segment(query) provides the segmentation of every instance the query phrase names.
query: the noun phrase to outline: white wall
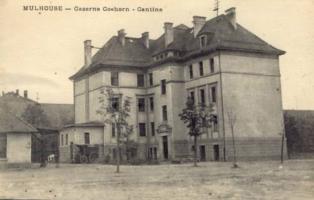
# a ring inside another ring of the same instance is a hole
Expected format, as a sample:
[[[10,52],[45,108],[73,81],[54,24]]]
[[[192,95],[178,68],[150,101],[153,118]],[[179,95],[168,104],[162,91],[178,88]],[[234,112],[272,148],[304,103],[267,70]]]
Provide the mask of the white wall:
[[[230,125],[228,122],[227,112],[231,110],[236,114],[237,120],[235,127],[236,135],[242,137],[279,137],[283,132],[283,118],[280,79],[278,59],[277,57],[264,56],[252,54],[234,54],[226,53],[221,55],[222,80],[225,116],[226,137],[230,137]]]
[[[31,134],[29,133],[8,133],[7,136],[7,159],[8,163],[31,163]]]
[[[75,144],[85,144],[85,140],[84,135],[87,131],[88,132],[90,136],[90,144],[103,144],[104,139],[103,136],[103,128],[101,127],[73,127],[71,128],[66,128],[62,130],[61,130],[59,138],[59,143],[61,147],[63,146],[68,146],[72,142]],[[68,134],[68,143],[67,145],[65,144],[66,138],[66,134]],[[62,134],[63,136],[63,144],[62,146],[61,140]]]

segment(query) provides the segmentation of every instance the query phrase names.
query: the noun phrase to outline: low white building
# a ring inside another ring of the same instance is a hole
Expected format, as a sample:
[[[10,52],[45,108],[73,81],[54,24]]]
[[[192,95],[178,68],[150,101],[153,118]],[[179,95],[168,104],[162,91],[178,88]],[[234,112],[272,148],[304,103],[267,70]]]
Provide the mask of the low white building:
[[[7,110],[1,107],[0,108],[0,162],[1,166],[10,165],[31,165],[31,142],[32,134],[36,134],[38,130],[26,122],[12,114]]]

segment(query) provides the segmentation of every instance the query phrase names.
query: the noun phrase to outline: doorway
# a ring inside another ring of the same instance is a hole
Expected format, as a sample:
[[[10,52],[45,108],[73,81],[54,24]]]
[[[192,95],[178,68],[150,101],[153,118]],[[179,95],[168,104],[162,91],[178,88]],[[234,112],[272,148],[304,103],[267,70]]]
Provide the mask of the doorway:
[[[213,144],[214,156],[214,161],[219,161],[219,146],[220,145],[216,144],[214,146]]]
[[[168,153],[168,140],[167,136],[162,136],[163,150],[164,159],[167,160],[168,160],[168,156],[169,158]]]
[[[205,145],[201,145],[199,146],[200,154],[200,161],[206,161],[206,154]]]

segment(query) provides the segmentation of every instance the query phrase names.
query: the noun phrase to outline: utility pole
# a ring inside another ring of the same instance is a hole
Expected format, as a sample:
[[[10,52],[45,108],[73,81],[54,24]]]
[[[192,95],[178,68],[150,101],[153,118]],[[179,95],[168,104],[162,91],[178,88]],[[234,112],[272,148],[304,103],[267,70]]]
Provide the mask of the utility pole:
[[[219,14],[219,0],[215,0],[215,6],[213,10],[214,11],[216,11],[216,16],[220,15]]]
[[[117,158],[116,173],[119,173],[120,171],[120,154],[121,156],[120,149],[120,138],[121,130],[120,123],[121,119],[120,121],[121,116],[119,112],[118,117],[117,121],[116,119],[117,124],[116,122],[117,132],[117,155],[118,153]]]
[[[40,93],[36,92],[36,100],[39,104],[39,94]]]

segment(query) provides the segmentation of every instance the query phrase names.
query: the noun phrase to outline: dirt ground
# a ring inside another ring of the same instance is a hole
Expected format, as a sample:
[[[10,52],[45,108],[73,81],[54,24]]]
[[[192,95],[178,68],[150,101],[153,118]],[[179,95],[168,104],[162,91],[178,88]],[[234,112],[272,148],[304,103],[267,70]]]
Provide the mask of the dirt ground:
[[[116,166],[104,165],[75,165],[65,164],[56,169],[54,163],[46,168],[18,169],[9,169],[0,171],[0,199],[6,198],[23,199],[107,199],[111,200],[172,199],[184,200],[187,199],[237,199],[246,200],[263,199],[284,200],[291,199],[295,200],[304,199],[314,199],[314,160],[291,160],[285,162],[283,168],[278,167],[280,163],[276,161],[258,162],[239,162],[240,168],[236,169],[231,168],[232,163],[216,162],[199,163],[199,167],[192,167],[192,163],[186,164],[170,164],[135,166],[122,166],[120,174],[114,173]]]

